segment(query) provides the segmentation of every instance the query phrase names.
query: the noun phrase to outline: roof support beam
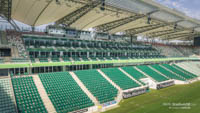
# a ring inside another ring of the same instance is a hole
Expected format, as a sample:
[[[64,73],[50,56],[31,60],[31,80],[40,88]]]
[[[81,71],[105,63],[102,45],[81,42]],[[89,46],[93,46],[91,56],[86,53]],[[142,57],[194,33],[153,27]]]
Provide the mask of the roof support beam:
[[[179,40],[181,39],[193,37],[194,36],[184,36],[182,37],[178,37],[174,39]],[[171,38],[170,40],[172,40]]]
[[[10,21],[8,21],[7,17],[3,16],[0,16],[0,17],[9,23],[16,31],[20,31],[20,29],[18,25],[16,24],[14,20],[13,21],[11,17]]]
[[[164,39],[165,40],[176,39],[180,37],[193,36],[197,34],[191,33],[188,34],[186,34],[175,36]]]
[[[183,33],[173,34],[165,35],[168,37],[180,36],[184,35],[193,34],[192,32],[186,32],[188,33]]]
[[[56,20],[56,24],[62,24],[68,26],[69,26],[74,23],[78,20],[83,16],[89,12],[100,4],[101,4],[101,1],[99,0],[95,1],[97,0],[90,2],[82,7],[78,9],[73,12],[72,12],[64,17],[57,21]]]
[[[172,34],[183,31],[181,29],[177,29],[169,32],[162,33],[154,36],[155,37],[160,37],[170,34]]]
[[[151,37],[152,38],[158,37],[164,35],[173,33],[178,32],[183,30],[179,29],[175,29],[177,30],[171,29],[169,30],[162,30],[149,33],[147,35]]]
[[[170,26],[166,24],[152,24],[154,25],[149,25],[140,27],[134,28],[127,30],[126,31],[127,34],[137,34],[149,31],[160,28],[161,27]]]
[[[136,16],[132,16],[124,18],[110,22],[94,27],[98,30],[97,31],[107,32],[118,27],[126,24],[137,20],[141,18],[145,17],[145,15],[134,15]]]
[[[166,35],[172,34],[184,31],[180,29],[177,29],[169,32],[159,34],[154,36],[155,37],[162,37]]]
[[[12,4],[12,0],[0,0],[0,16],[1,14],[5,17],[6,17],[9,22],[11,19],[11,12]]]
[[[194,38],[195,36],[191,37],[186,37],[180,39],[183,41],[189,41],[194,40]]]

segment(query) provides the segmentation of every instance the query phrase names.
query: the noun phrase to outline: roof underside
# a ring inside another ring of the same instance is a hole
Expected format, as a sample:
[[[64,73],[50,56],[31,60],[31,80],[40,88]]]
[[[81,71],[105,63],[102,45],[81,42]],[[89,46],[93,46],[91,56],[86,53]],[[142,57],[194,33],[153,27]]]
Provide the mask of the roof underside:
[[[196,36],[200,33],[199,21],[190,18],[179,12],[165,7],[150,0],[105,0],[106,5],[104,11],[100,10],[101,2],[94,0],[59,0],[59,4],[54,0],[12,0],[12,18],[19,21],[32,26],[37,26],[54,22],[58,24],[64,24],[71,27],[82,30],[86,30],[89,28],[95,28],[100,31],[111,33],[124,32],[130,35],[142,35],[147,37],[152,38],[158,37],[162,39],[172,40],[176,39],[183,40],[187,39],[192,40],[194,36]],[[147,22],[148,18],[152,18],[151,19],[150,23]]]

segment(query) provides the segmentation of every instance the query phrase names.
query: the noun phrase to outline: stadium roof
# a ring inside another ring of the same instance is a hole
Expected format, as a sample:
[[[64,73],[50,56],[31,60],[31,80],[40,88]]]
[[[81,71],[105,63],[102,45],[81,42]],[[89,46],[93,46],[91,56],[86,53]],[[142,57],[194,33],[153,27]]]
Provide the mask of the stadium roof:
[[[78,29],[85,30],[89,28],[95,28],[100,31],[111,33],[124,32],[130,35],[141,35],[154,38],[155,37],[159,37],[162,39],[172,40],[176,39],[183,40],[191,40],[194,36],[198,36],[200,32],[200,21],[186,16],[182,13],[166,7],[159,4],[151,0],[105,0],[105,10],[103,11],[99,9],[102,7],[102,0],[59,0],[56,2],[58,0],[12,0],[12,12],[11,17],[16,20],[32,26],[36,26],[50,23],[55,22],[58,24],[62,24]]]

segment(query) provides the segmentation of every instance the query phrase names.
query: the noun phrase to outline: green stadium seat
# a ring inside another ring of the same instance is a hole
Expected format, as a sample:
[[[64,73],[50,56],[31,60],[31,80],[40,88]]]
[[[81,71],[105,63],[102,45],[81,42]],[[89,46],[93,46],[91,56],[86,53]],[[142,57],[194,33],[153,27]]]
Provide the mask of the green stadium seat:
[[[73,57],[73,60],[76,61],[81,61],[79,57]]]
[[[104,57],[97,57],[99,60],[104,61],[105,60]]]
[[[140,72],[135,69],[136,68],[130,67],[122,67],[122,69],[134,78],[138,81],[144,85],[146,84],[139,79],[148,78]]]
[[[39,61],[42,62],[48,62],[48,58],[39,58]]]
[[[15,113],[17,112],[15,108],[15,103],[13,95],[12,88],[10,83],[10,79],[0,79],[0,113]]]
[[[61,113],[66,112],[70,112],[78,110],[92,106],[94,106],[94,104],[90,99],[82,90],[76,82],[68,72],[58,72],[56,73],[51,73],[39,74],[39,76],[44,87],[49,97],[55,108],[57,112]]]
[[[172,71],[180,76],[181,76],[186,79],[189,80],[195,78],[191,76],[175,68],[175,67],[168,64],[163,64],[161,65],[168,69]]]
[[[116,68],[104,68],[106,69],[101,69],[107,76],[121,88],[124,90],[132,88],[140,87],[140,85],[131,79],[118,69]]]
[[[88,61],[90,60],[86,57],[82,57],[82,60],[87,61]]]
[[[29,62],[29,60],[25,58],[13,58],[12,57],[11,62],[16,63],[22,63]]]
[[[160,66],[161,65],[155,64],[157,65],[151,65],[151,67],[155,69],[161,73],[172,79],[175,79],[185,81],[185,79],[180,77],[181,76],[178,76],[175,74],[167,70]]]
[[[80,52],[102,52],[107,54],[108,56],[108,52],[115,54],[119,53],[119,52],[123,53],[125,52],[132,53],[134,54],[122,57],[114,55],[114,56],[116,56],[112,59],[117,60],[121,59],[122,60],[130,59],[127,57],[142,58],[158,58],[162,57],[158,51],[150,46],[145,48],[140,48],[140,46],[146,46],[142,44],[137,44],[136,46],[138,47],[130,47],[134,44],[122,42],[117,42],[113,43],[105,41],[95,41],[79,40],[75,40],[71,39],[69,40],[55,37],[49,38],[44,37],[40,36],[33,36],[35,37],[28,36],[24,36],[25,44],[25,46],[28,48],[26,49],[29,53],[29,57],[31,52],[35,52],[37,53],[42,52],[44,53],[59,52],[61,56],[61,52],[73,52],[71,51]],[[92,61],[96,61],[97,60],[96,58],[92,58],[92,56],[88,56],[86,57],[91,57]],[[97,58],[102,61],[104,60],[106,60],[102,57]],[[75,62],[76,61],[81,61],[77,58],[73,58]],[[86,55],[84,53],[84,56],[80,56],[78,57],[82,58]],[[105,59],[109,60],[113,60],[109,58],[108,58]],[[88,61],[87,59],[83,59],[84,61]],[[51,60],[56,62],[58,61],[56,60]],[[35,46],[31,48],[29,46]],[[40,61],[43,62],[47,62],[45,61]],[[67,63],[67,60],[63,60],[66,61]],[[121,57],[118,59],[119,58],[116,57]],[[101,55],[96,55],[99,56]]]
[[[118,92],[116,88],[114,87],[105,79],[103,77],[99,72],[96,71],[98,70],[87,70],[83,71],[76,71],[75,73],[78,77],[84,84],[89,90],[97,99],[101,104],[106,102],[114,100],[114,99],[117,95]]]
[[[198,76],[188,71],[187,71],[180,67],[174,64],[171,66],[175,66],[173,67],[177,68],[185,73],[186,73],[194,78],[198,77]]]
[[[24,77],[22,78],[12,78],[12,82],[15,95],[18,111],[20,113],[47,113],[47,111],[39,94],[36,87],[34,82],[32,78],[33,77]]]
[[[52,62],[60,62],[60,61],[59,57],[55,57],[51,58]]]
[[[69,57],[63,57],[63,61],[66,62],[67,62],[71,61]]]
[[[93,61],[97,61],[96,57],[91,57],[89,58]]]
[[[169,79],[158,73],[147,66],[145,65],[141,65],[143,66],[137,66],[137,68],[138,68],[145,73],[151,77],[155,80],[159,82],[160,82],[164,81],[169,80]]]

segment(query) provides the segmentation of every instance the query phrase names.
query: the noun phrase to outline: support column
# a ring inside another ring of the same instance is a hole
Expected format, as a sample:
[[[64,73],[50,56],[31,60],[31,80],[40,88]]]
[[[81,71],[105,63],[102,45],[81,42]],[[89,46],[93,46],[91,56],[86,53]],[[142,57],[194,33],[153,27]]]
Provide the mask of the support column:
[[[30,27],[32,28],[32,32],[35,32],[35,27],[34,26]]]

